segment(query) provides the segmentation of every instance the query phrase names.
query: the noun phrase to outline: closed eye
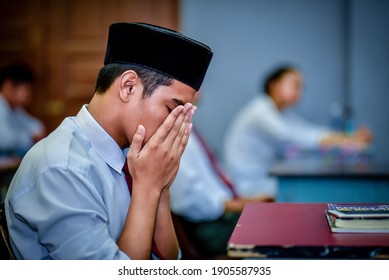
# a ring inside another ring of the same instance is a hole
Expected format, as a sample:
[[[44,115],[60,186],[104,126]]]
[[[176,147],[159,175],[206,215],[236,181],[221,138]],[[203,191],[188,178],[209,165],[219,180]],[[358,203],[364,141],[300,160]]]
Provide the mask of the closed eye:
[[[170,100],[174,102],[169,102],[168,104],[173,107],[169,107],[167,104],[166,107],[169,113],[170,114],[174,108],[175,108],[180,105],[184,106],[184,102],[183,101],[179,99],[173,98],[174,99]]]

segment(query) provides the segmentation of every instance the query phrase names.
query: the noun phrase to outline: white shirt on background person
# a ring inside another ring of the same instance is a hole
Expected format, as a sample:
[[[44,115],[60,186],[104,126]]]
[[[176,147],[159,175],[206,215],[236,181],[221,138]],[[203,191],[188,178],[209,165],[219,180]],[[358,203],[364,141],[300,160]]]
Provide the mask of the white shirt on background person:
[[[327,128],[307,122],[290,110],[279,111],[270,97],[264,94],[256,97],[238,113],[226,135],[224,149],[224,157],[225,163],[237,191],[240,196],[245,196],[266,195],[275,196],[277,192],[277,180],[268,175],[269,170],[276,161],[279,153],[283,147],[291,144],[306,149],[310,149],[317,148],[321,139],[330,131]]]

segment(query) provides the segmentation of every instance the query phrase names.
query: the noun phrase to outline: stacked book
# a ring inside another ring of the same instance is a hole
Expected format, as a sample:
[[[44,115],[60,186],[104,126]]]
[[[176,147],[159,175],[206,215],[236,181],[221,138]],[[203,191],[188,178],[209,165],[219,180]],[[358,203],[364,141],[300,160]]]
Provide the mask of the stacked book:
[[[331,231],[336,233],[340,232],[349,233],[389,233],[389,204],[328,204],[327,208],[325,212]]]

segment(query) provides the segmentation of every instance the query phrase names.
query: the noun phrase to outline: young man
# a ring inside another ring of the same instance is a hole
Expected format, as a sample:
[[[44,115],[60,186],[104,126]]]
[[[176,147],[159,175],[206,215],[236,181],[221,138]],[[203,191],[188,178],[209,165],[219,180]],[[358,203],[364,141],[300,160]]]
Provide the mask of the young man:
[[[110,26],[107,50],[104,65],[97,78],[95,94],[89,105],[82,108],[76,117],[68,118],[50,135],[31,149],[24,159],[11,185],[6,198],[6,213],[13,251],[18,259],[143,259],[156,258],[177,259],[179,250],[171,219],[169,189],[177,172],[180,159],[191,131],[191,121],[195,108],[191,103],[202,82],[213,54],[208,47],[177,32],[151,25],[139,23],[117,23]],[[128,169],[133,180],[122,171],[123,166]],[[128,154],[126,148],[131,144]]]
[[[11,63],[4,67],[0,72],[0,154],[12,155],[16,155],[20,156],[24,155],[37,139],[41,139],[44,134],[44,126],[40,121],[29,114],[25,111],[25,107],[28,106],[31,100],[33,91],[33,85],[35,81],[35,76],[32,69],[26,64],[22,63]]]

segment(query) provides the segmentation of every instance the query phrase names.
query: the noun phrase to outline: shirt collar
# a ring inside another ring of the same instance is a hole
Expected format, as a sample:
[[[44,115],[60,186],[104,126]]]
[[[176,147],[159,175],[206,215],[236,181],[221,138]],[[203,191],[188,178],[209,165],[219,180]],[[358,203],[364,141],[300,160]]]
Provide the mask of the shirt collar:
[[[269,95],[265,93],[264,96],[264,101],[265,99],[267,103],[276,110],[278,111],[278,110],[274,101]]]
[[[121,174],[123,166],[125,162],[125,156],[123,152],[119,146],[116,142],[100,125],[92,116],[87,109],[87,105],[84,105],[79,112],[76,117],[75,121],[78,126],[83,130],[87,137],[94,147],[98,155],[112,168],[117,172]]]

